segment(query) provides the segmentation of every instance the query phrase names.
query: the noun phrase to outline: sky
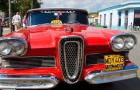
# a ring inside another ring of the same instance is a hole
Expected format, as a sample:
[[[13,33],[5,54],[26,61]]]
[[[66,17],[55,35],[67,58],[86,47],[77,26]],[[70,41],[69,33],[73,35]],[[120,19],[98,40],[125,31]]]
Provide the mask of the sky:
[[[43,9],[44,8],[55,8],[62,7],[66,8],[64,7],[71,8],[78,8],[85,9],[91,12],[95,12],[99,10],[110,6],[117,5],[124,2],[131,1],[140,1],[140,0],[42,0],[44,1],[44,4],[42,4]]]

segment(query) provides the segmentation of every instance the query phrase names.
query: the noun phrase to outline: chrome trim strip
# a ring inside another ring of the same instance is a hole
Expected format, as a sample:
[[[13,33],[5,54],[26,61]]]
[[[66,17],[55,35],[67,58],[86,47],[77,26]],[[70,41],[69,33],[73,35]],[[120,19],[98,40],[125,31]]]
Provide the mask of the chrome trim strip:
[[[0,88],[5,89],[47,89],[55,87],[59,82],[59,80],[54,76],[25,76],[15,75],[17,76],[11,75],[2,75],[1,73],[0,78]]]
[[[86,81],[91,84],[99,84],[112,82],[117,81],[128,79],[134,78],[137,77],[137,72],[138,68],[134,68],[136,69],[125,70],[121,70],[117,71],[107,72],[93,73],[88,74],[85,78]],[[121,76],[116,76],[116,77],[114,76],[119,74]]]

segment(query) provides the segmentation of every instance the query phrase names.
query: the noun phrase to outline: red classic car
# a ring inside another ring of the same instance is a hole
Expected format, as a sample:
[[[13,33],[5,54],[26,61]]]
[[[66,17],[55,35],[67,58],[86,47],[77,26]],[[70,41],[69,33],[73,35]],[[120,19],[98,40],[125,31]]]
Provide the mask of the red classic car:
[[[84,80],[91,84],[99,84],[112,82],[137,77],[137,71],[138,67],[130,61],[129,56],[129,51],[135,46],[136,42],[136,37],[131,34],[116,30],[105,29],[97,28],[89,26],[88,19],[88,13],[86,10],[76,9],[71,9],[56,8],[52,9],[37,9],[29,10],[25,16],[24,21],[25,27],[16,32],[13,32],[0,38],[0,52],[1,58],[0,63],[1,67],[0,72],[0,88],[5,89],[5,88],[18,89],[37,89],[52,88],[61,82],[65,82],[69,84],[74,84],[80,81]]]

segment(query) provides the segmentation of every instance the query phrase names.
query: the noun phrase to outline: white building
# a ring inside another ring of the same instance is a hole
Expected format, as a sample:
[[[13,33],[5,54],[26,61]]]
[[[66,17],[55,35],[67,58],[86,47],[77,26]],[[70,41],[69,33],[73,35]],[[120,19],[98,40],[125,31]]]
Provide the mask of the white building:
[[[119,29],[130,29],[130,27],[135,26],[140,26],[140,1],[130,1],[132,2],[127,2],[117,5],[110,7],[100,10],[99,11],[99,23],[103,26],[107,26],[108,28]]]

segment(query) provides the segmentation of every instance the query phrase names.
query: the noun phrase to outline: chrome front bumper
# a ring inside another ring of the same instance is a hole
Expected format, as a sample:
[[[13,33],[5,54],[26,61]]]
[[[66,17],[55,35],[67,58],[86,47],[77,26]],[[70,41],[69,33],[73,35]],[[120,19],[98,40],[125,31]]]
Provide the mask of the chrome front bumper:
[[[11,76],[7,75],[0,75],[0,89],[47,89],[55,87],[58,83],[59,82],[57,78],[53,76],[15,76],[9,75]]]
[[[127,70],[123,70],[117,71],[107,72],[93,73],[88,74],[85,78],[86,81],[92,84],[99,84],[112,82],[122,80],[129,79],[137,77],[137,69],[139,68],[134,68],[136,69]]]

